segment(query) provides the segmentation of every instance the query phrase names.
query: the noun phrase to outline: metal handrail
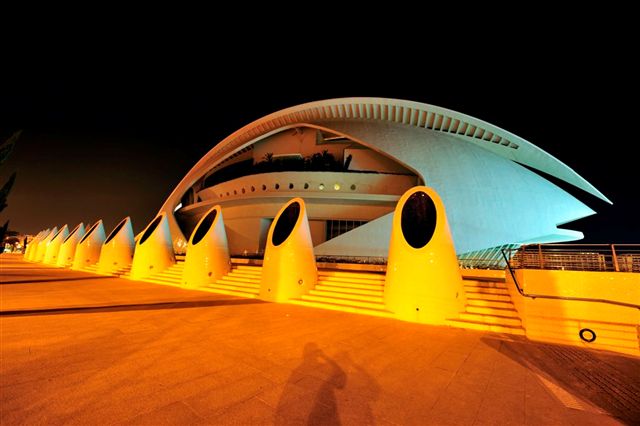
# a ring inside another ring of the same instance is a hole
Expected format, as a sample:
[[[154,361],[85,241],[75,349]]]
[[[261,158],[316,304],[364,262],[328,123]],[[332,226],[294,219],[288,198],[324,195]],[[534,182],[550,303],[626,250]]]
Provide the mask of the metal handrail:
[[[535,300],[536,298],[560,300],[577,301],[603,303],[610,304],[638,309],[640,310],[640,305],[637,305],[628,303],[609,300],[605,299],[585,298],[565,296],[546,295],[526,293],[524,291],[520,286],[518,282],[509,260],[506,255],[503,248],[501,252],[505,260],[508,269],[518,291],[523,297],[527,297]]]
[[[383,265],[387,265],[387,257],[379,256],[354,256],[332,255],[315,255],[317,262],[330,263],[349,263],[362,264]]]
[[[640,244],[558,244],[548,245],[536,244],[534,245],[525,245],[518,248],[516,254],[511,257],[512,267],[522,267],[530,269],[589,270],[594,271],[629,272],[640,272]]]

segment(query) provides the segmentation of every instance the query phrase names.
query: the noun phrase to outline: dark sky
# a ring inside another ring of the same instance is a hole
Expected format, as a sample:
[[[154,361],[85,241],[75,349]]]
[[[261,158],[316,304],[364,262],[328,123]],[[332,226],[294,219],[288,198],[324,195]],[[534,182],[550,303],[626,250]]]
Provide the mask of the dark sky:
[[[50,56],[6,75],[0,84],[0,136],[3,140],[16,130],[23,129],[23,134],[10,160],[0,168],[2,183],[13,170],[18,172],[17,181],[0,220],[11,219],[11,229],[31,233],[53,225],[90,223],[102,217],[108,231],[123,217],[131,215],[136,233],[153,217],[169,193],[196,161],[225,136],[263,115],[304,102],[336,97],[359,96],[391,97],[428,103],[459,111],[500,126],[524,138],[565,162],[612,200],[613,207],[579,190],[570,191],[599,214],[566,227],[583,231],[588,242],[640,243],[638,220],[638,194],[637,119],[627,105],[636,103],[637,69],[628,55],[622,56],[604,47],[562,50],[563,46],[550,54],[541,48],[501,61],[491,55],[469,56],[468,60],[453,62],[446,55],[433,57],[425,64],[421,58],[354,53],[354,58],[294,54],[277,57],[270,62],[261,57],[239,55],[194,63],[159,57],[94,57],[89,61],[73,61]]]

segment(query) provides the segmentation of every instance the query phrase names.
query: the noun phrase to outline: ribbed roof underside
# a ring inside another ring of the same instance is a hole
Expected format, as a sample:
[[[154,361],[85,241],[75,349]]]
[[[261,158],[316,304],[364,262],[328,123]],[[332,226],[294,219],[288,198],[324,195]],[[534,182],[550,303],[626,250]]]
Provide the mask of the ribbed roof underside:
[[[208,153],[193,169],[200,168],[209,160],[216,159],[229,154],[248,142],[278,129],[300,123],[311,123],[329,120],[364,120],[394,122],[399,124],[453,135],[506,158],[544,172],[567,182],[605,201],[610,202],[603,194],[564,163],[527,141],[507,131],[483,121],[457,112],[431,105],[409,101],[378,98],[341,98],[307,103],[282,110],[266,116],[253,122],[235,132],[224,140]]]

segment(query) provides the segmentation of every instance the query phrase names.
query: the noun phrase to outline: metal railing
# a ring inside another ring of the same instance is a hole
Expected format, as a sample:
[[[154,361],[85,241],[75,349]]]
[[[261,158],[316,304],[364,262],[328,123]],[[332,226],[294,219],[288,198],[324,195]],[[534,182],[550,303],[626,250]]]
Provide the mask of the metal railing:
[[[594,244],[590,245],[582,244],[564,244],[542,245],[526,245],[516,249],[507,249],[509,265],[515,269],[537,269],[560,270],[589,271],[616,272],[640,272],[640,244]]]
[[[504,259],[500,256],[500,252],[497,253],[501,258],[495,259],[462,257],[458,257],[458,262],[460,269],[481,269],[500,270],[504,270],[506,266]]]
[[[383,265],[387,265],[387,258],[380,256],[351,256],[329,255],[316,255],[316,262],[327,263],[343,263],[360,264]]]
[[[638,309],[640,310],[640,305],[604,299],[563,296],[550,295],[527,293],[523,290],[518,281],[512,263],[518,252],[523,251],[530,247],[538,247],[540,256],[539,260],[543,259],[542,244],[535,246],[524,246],[517,250],[511,249],[505,249],[501,250],[502,255],[507,266],[507,268],[518,292],[524,297],[530,298],[535,300],[537,298],[546,299],[602,303]],[[538,268],[531,268],[525,267],[526,263],[517,260],[514,262],[520,262],[519,267],[531,269],[543,269],[539,266],[544,266],[544,263],[538,263]],[[622,245],[615,246],[627,246],[633,250],[633,254],[640,246],[640,245]],[[614,259],[617,255],[614,245],[609,245],[612,249],[612,256]],[[552,247],[568,246],[579,247],[579,245],[563,245],[559,244]],[[571,270],[566,268],[556,268],[554,269]],[[590,262],[587,264],[591,265],[594,264]],[[601,247],[606,245],[597,245]],[[590,255],[592,252],[586,252]]]
[[[230,256],[232,258],[246,259],[253,260],[262,260],[264,257],[264,251],[257,252],[253,252],[243,251],[245,252],[237,253],[231,253]]]

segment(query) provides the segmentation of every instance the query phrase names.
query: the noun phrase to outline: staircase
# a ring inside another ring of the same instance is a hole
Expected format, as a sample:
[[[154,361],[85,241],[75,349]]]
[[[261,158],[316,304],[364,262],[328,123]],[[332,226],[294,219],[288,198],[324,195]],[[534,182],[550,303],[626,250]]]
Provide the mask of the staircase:
[[[448,324],[455,327],[482,330],[520,335],[524,335],[525,331],[507,289],[504,278],[479,279],[471,277],[464,277],[463,281],[466,298],[465,312],[461,313],[458,319],[448,319]]]
[[[128,265],[113,272],[111,274],[117,277],[121,277],[123,278],[129,276],[131,270],[132,264],[130,264]]]
[[[89,265],[82,268],[81,270],[84,271],[95,274],[97,274],[98,264],[99,263],[94,263],[96,264]]]
[[[157,284],[170,285],[180,286],[185,264],[184,261],[177,261],[175,264],[167,268],[160,272],[142,280],[143,281]],[[128,278],[128,274],[124,277]]]
[[[98,263],[84,267],[82,270],[90,273],[102,275],[109,275],[117,277],[121,277],[126,278],[131,270],[131,264],[119,269],[113,271],[109,274],[102,274],[98,272]]]
[[[318,281],[314,289],[297,299],[292,299],[289,303],[305,306],[363,314],[384,317],[390,317],[394,315],[385,309],[383,294],[384,290],[385,275],[383,273],[354,271],[343,271],[320,269],[318,273]]]
[[[258,298],[260,291],[260,283],[262,270],[262,266],[250,265],[243,264],[239,265],[233,264],[230,273],[217,280],[214,284],[210,284],[204,288],[217,293],[248,298]]]

